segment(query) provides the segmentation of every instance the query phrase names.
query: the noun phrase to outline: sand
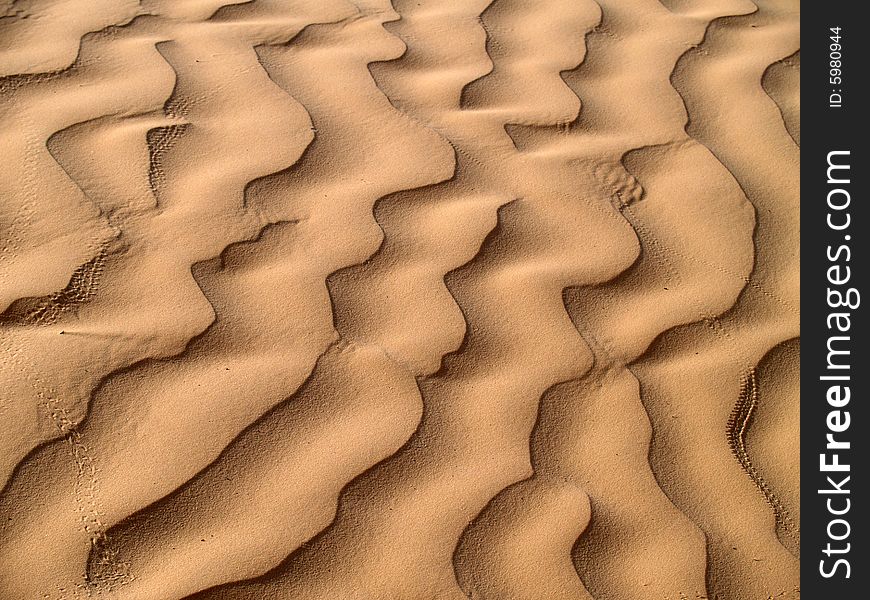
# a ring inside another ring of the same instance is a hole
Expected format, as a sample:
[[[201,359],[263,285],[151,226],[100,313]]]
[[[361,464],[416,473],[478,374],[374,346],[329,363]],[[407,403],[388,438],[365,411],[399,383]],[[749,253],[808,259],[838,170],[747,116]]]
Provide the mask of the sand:
[[[0,599],[5,600],[327,599],[332,600],[759,600],[799,598],[799,4],[797,0],[104,0],[1,0],[0,5],[0,424]]]

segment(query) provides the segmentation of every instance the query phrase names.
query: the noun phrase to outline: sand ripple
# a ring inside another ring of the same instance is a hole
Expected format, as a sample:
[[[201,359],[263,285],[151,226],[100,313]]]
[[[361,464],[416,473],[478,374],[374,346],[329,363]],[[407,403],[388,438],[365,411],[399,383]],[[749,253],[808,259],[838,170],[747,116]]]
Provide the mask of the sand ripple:
[[[799,477],[797,463],[799,331],[799,6],[794,0],[291,0],[149,0],[0,2],[0,107],[5,133],[0,150],[0,325],[3,435],[0,450],[0,587],[7,598],[154,600],[260,598],[329,599],[799,599]]]

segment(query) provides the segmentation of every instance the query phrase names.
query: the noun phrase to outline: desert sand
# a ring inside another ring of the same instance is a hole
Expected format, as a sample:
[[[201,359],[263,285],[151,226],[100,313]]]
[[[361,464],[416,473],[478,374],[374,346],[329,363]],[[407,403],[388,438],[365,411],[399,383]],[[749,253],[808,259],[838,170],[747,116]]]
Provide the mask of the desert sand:
[[[0,0],[0,481],[0,599],[598,600],[799,599],[799,1],[793,0],[385,0]]]

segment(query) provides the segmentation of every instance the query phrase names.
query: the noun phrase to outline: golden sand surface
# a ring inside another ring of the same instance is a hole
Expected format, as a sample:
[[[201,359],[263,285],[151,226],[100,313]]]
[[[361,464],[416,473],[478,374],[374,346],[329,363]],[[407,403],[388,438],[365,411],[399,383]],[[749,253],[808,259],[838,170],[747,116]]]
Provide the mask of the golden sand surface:
[[[791,600],[799,598],[799,1],[790,0],[0,0],[0,600],[257,600]]]

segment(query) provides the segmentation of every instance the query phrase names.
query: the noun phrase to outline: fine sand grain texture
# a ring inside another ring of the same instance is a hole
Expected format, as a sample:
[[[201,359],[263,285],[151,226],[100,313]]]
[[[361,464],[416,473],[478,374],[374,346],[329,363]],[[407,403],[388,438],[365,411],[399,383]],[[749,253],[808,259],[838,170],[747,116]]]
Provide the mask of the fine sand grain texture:
[[[25,0],[0,1],[0,600],[790,600],[799,599],[799,235],[800,52],[798,0]]]

